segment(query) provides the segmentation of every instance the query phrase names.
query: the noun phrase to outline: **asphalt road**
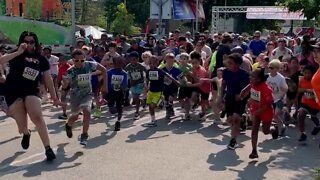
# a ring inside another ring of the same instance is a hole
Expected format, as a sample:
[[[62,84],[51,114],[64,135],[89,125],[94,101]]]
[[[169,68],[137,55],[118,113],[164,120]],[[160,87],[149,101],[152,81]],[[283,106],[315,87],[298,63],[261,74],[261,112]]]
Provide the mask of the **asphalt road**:
[[[313,137],[309,134],[307,143],[302,144],[298,143],[299,133],[295,127],[288,127],[287,137],[273,141],[270,135],[259,134],[259,159],[253,161],[248,158],[251,151],[250,129],[239,137],[240,147],[234,151],[226,149],[229,140],[230,131],[228,127],[213,122],[210,116],[204,123],[196,120],[183,122],[179,116],[170,121],[162,119],[156,128],[147,128],[142,125],[149,121],[149,116],[147,110],[139,120],[133,121],[133,110],[126,108],[121,131],[114,133],[113,128],[115,119],[105,112],[103,117],[99,119],[93,119],[89,131],[90,138],[87,147],[82,147],[79,143],[77,138],[81,133],[81,122],[77,123],[74,129],[74,138],[68,139],[64,131],[64,120],[58,120],[59,110],[47,104],[43,109],[45,119],[49,129],[52,147],[57,154],[57,159],[50,163],[46,162],[43,148],[39,137],[33,125],[29,123],[32,131],[31,144],[28,150],[24,151],[20,145],[21,138],[17,131],[15,121],[0,114],[0,179],[10,179],[14,180],[26,178],[30,179],[63,180],[67,179],[118,180],[205,180],[209,179],[226,180],[240,179],[249,180],[271,179],[276,180],[308,180],[314,179],[316,167],[320,167],[320,151],[318,147],[320,140],[320,135]],[[160,119],[164,118],[165,114],[163,110],[155,115]],[[313,125],[308,122],[308,135],[311,131]]]

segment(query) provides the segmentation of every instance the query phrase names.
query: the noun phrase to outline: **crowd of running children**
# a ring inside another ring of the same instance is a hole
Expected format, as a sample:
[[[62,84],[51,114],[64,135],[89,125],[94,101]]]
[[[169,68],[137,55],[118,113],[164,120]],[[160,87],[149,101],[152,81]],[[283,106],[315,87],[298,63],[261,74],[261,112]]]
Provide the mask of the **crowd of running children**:
[[[6,53],[4,47],[0,48],[1,77],[0,82],[1,108],[16,121],[19,133],[24,134],[21,143],[24,150],[29,148],[31,132],[28,128],[28,116],[35,125],[45,148],[47,160],[55,160],[55,155],[51,148],[47,128],[42,113],[41,104],[48,100],[47,91],[54,105],[62,107],[62,115],[58,118],[66,119],[65,130],[69,138],[73,137],[72,126],[79,116],[83,114],[83,127],[79,143],[86,146],[92,108],[94,117],[101,118],[101,106],[108,104],[110,114],[116,115],[115,131],[119,131],[124,106],[130,106],[130,96],[135,107],[134,119],[139,119],[141,108],[148,106],[151,119],[147,126],[153,127],[157,126],[156,110],[163,100],[168,120],[175,115],[173,103],[179,99],[179,105],[184,111],[183,119],[187,121],[197,119],[205,121],[209,112],[213,113],[215,120],[226,118],[225,124],[231,125],[231,137],[228,149],[235,149],[237,145],[237,137],[241,130],[245,130],[247,124],[252,125],[252,151],[248,158],[258,158],[257,145],[259,128],[262,123],[263,134],[271,134],[273,139],[285,135],[286,126],[290,123],[296,123],[301,133],[299,141],[306,141],[305,121],[308,114],[315,125],[311,135],[317,135],[320,131],[319,119],[317,117],[320,107],[318,99],[320,95],[320,70],[317,70],[320,63],[320,41],[307,35],[295,38],[289,38],[272,30],[265,40],[261,39],[261,32],[256,31],[253,37],[242,36],[237,34],[211,34],[207,31],[202,34],[196,34],[193,38],[189,32],[183,34],[177,29],[169,39],[165,37],[156,41],[156,37],[148,36],[145,41],[141,39],[128,39],[124,36],[117,36],[114,40],[106,35],[102,35],[99,42],[91,42],[81,30],[81,37],[76,38],[76,47],[70,48],[71,60],[66,59],[63,54],[52,55],[51,47],[41,47],[36,34],[29,32],[23,32],[19,39],[18,49],[10,53]],[[196,117],[189,114],[199,106],[201,107],[200,113]],[[68,116],[67,112],[67,106],[72,111]]]

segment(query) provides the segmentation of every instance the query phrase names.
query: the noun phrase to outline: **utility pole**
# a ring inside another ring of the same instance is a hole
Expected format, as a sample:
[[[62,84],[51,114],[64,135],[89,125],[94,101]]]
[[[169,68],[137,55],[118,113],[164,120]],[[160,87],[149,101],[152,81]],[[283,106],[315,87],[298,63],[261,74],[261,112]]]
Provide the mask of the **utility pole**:
[[[73,46],[75,46],[75,42],[76,38],[75,40],[76,23],[75,10],[75,0],[71,0],[71,14],[72,18],[71,16],[72,20],[72,30],[71,34],[72,32],[71,38],[72,36],[72,42]]]
[[[199,8],[199,0],[196,0],[196,32],[199,32],[199,10],[198,12]]]

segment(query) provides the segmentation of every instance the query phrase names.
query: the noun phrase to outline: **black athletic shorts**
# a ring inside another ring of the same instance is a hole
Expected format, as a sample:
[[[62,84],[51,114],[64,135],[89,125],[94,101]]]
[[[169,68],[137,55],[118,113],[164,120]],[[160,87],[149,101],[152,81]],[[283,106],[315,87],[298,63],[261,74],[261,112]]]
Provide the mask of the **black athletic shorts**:
[[[236,101],[235,99],[235,95],[226,95],[224,99],[225,101],[225,108],[227,116],[228,117],[234,115],[232,114],[237,114],[241,117],[245,112],[246,106],[246,102],[245,100],[241,101]]]
[[[319,110],[317,109],[312,108],[307,105],[303,104],[302,103],[299,109],[303,109],[304,110],[309,114],[312,116],[316,116],[319,112]]]
[[[202,89],[196,88],[195,88],[193,92],[195,92],[199,94],[202,101],[203,100],[209,100],[210,93],[206,93],[201,90]]]
[[[21,98],[23,101],[28,96],[36,96],[40,98],[40,89],[38,88],[34,89],[30,89],[24,88],[26,89],[21,89],[6,87],[5,90],[5,96],[6,102],[9,108],[17,99]]]
[[[182,100],[186,98],[191,98],[192,92],[193,92],[193,88],[189,87],[180,87],[179,91],[178,95],[179,93],[178,98],[180,100]]]
[[[108,106],[109,108],[117,106],[115,107],[119,108],[122,107],[124,103],[124,95],[125,95],[124,91],[111,91],[106,95],[105,99],[108,103]]]

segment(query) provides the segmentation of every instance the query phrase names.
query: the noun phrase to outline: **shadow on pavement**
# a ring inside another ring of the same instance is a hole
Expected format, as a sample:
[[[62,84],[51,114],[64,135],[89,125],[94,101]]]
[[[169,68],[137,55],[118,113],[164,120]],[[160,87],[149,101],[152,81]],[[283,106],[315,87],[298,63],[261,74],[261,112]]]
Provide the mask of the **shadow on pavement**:
[[[267,173],[268,169],[268,165],[273,161],[277,159],[276,158],[275,156],[272,156],[266,161],[258,163],[258,161],[253,161],[249,162],[247,166],[242,170],[237,170],[230,168],[228,168],[232,171],[238,172],[238,179],[241,180],[245,180],[249,179],[258,180],[266,179],[267,178],[263,176]]]
[[[191,120],[193,121],[184,121],[179,118],[180,116],[173,120],[161,119],[160,118],[157,122],[157,127],[147,127],[144,129],[140,131],[135,134],[132,134],[128,136],[128,140],[125,141],[128,143],[133,143],[137,141],[138,141],[161,138],[167,137],[170,135],[165,135],[157,137],[150,137],[153,135],[157,132],[161,132],[170,131],[175,134],[179,134],[181,135],[187,133],[191,133],[199,129],[204,126],[200,123],[202,122]]]
[[[230,166],[233,167],[240,165],[244,161],[240,160],[239,161],[239,157],[236,153],[236,151],[232,150],[225,149],[221,151],[215,154],[215,153],[210,154],[208,158],[207,163],[211,165],[209,168],[210,170],[217,171],[224,171],[228,169],[226,168]]]
[[[106,145],[108,143],[108,139],[109,140],[116,136],[117,132],[116,131],[112,131],[111,133],[106,132],[102,132],[101,135],[93,138],[89,138],[88,141],[88,145],[84,148],[88,149],[92,149],[96,148],[100,146]]]
[[[20,165],[10,165],[18,156],[24,153],[25,152],[18,152],[12,157],[8,158],[0,163],[2,165],[6,167],[1,169],[0,170],[0,177],[3,176],[14,173],[23,172],[23,176],[26,177],[33,177],[41,175],[44,172],[52,171],[56,171],[64,169],[68,169],[76,167],[81,165],[81,163],[72,163],[75,161],[84,154],[82,153],[84,152],[78,152],[74,153],[71,157],[68,157],[65,152],[64,147],[69,143],[65,143],[63,144],[59,144],[58,147],[56,155],[58,157],[52,162],[47,162],[46,160],[40,161],[34,163],[18,166]]]
[[[7,140],[0,142],[0,145],[13,141],[18,139],[22,137],[18,136],[17,136],[12,138],[11,138]]]

